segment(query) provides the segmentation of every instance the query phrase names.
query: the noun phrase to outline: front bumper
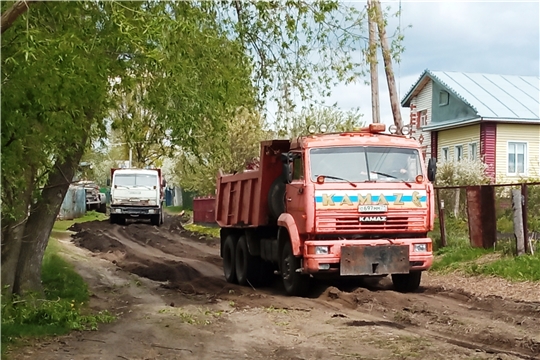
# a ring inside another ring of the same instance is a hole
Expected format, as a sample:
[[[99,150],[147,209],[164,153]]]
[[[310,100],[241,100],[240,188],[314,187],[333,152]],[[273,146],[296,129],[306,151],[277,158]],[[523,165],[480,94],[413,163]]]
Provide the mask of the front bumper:
[[[433,262],[433,254],[431,250],[432,239],[428,238],[410,238],[408,239],[382,239],[360,240],[341,240],[305,241],[303,247],[303,257],[302,272],[311,274],[318,273],[339,273],[341,260],[341,248],[349,246],[359,246],[364,247],[381,246],[392,247],[392,245],[409,247],[409,271],[419,271],[428,270],[431,266]],[[315,254],[314,247],[328,247],[328,254]],[[426,246],[428,251],[414,251],[414,244],[427,244]]]
[[[110,214],[119,215],[124,215],[137,217],[144,216],[149,216],[156,215],[160,213],[160,207],[142,206],[135,207],[123,206],[111,206],[110,210]]]

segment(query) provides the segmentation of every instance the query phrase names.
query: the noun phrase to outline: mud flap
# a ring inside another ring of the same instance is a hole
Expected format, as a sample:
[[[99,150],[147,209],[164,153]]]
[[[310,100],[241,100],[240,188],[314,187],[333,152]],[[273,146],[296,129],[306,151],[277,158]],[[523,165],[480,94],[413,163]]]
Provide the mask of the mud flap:
[[[409,246],[405,245],[383,245],[379,246],[341,246],[340,275],[347,276],[372,275],[403,274],[409,273]]]

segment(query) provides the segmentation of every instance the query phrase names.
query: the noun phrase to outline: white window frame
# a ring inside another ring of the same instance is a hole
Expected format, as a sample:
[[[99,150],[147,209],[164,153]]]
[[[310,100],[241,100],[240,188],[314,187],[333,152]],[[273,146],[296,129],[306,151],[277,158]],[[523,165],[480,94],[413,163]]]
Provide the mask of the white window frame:
[[[529,150],[529,145],[528,141],[507,141],[506,158],[506,172],[507,176],[528,176],[528,162],[529,158],[528,154]],[[524,172],[521,173],[517,171],[517,157],[515,158],[516,166],[515,164],[516,169],[516,172],[512,173],[508,171],[509,169],[509,154],[510,154],[509,150],[510,144],[523,144],[525,145],[524,152]]]
[[[458,145],[454,145],[454,159],[456,162],[464,159],[464,148],[463,144],[456,144]],[[457,149],[460,148],[461,148],[461,159],[458,159],[458,153]]]
[[[442,160],[444,161],[448,161],[449,159],[449,147],[441,147],[441,152]]]
[[[472,142],[468,143],[468,159],[472,161],[476,160],[479,158],[478,149],[478,142],[474,141],[476,142]],[[471,150],[471,146],[474,145],[475,145],[474,157],[471,156],[473,152]]]

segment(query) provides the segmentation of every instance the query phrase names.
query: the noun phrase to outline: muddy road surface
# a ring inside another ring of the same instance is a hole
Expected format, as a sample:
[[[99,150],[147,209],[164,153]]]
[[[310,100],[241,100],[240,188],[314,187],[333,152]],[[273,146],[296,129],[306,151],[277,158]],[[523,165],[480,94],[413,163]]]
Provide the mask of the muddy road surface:
[[[278,277],[272,286],[265,288],[242,287],[224,282],[218,239],[206,239],[182,229],[181,218],[170,216],[164,225],[158,228],[145,223],[129,223],[124,226],[95,221],[74,226],[72,235],[61,240],[65,254],[89,283],[92,293],[91,306],[95,309],[108,309],[119,318],[113,324],[101,325],[99,331],[74,333],[57,339],[40,341],[9,355],[15,359],[325,359],[540,359],[540,288],[538,284],[514,284],[491,278],[473,279],[425,274],[420,291],[408,294],[395,292],[388,277],[379,281],[314,281],[308,296],[303,298],[285,296]]]

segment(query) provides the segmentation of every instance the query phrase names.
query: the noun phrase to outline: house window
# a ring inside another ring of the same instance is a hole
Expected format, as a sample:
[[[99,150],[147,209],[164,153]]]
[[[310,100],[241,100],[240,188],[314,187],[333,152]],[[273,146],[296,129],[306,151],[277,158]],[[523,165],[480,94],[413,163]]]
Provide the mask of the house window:
[[[526,163],[527,143],[519,142],[509,142],[508,145],[508,175],[514,174],[514,175],[526,173]]]
[[[446,91],[440,91],[439,96],[439,106],[444,106],[449,104],[449,93]]]
[[[443,161],[448,161],[449,159],[449,151],[448,147],[444,147],[440,150],[442,150],[442,157]]]
[[[469,143],[468,148],[468,159],[472,161],[477,160],[478,155],[478,151],[477,143],[475,142],[471,143]]]
[[[428,125],[428,121],[427,110],[422,110],[420,113],[420,122],[419,122],[421,127],[426,126]]]
[[[454,151],[454,155],[455,161],[461,161],[463,158],[463,145],[456,145]]]

